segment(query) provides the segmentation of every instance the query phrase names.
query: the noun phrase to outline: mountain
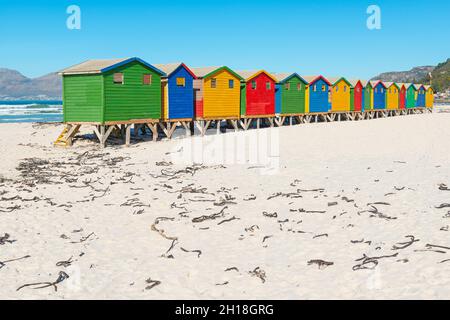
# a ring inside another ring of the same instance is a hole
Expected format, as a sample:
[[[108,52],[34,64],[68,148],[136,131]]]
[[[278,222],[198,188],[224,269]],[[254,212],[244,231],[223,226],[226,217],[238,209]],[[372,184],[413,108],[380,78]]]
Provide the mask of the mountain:
[[[437,65],[431,73],[432,77],[432,85],[435,91],[438,92],[443,92],[447,90],[450,90],[450,58],[445,62],[441,63]],[[422,83],[426,83],[430,82],[428,77],[424,77],[418,82]]]
[[[433,66],[422,66],[420,67],[415,67],[408,71],[389,72],[381,73],[370,80],[379,80],[389,82],[417,83],[421,80],[427,78],[428,74],[436,68]],[[430,81],[428,80],[422,83],[427,83]]]
[[[62,84],[61,77],[56,73],[51,73],[41,77],[31,79],[23,75],[18,71],[4,68],[0,68],[0,100],[17,100],[21,99],[32,100],[61,100]]]

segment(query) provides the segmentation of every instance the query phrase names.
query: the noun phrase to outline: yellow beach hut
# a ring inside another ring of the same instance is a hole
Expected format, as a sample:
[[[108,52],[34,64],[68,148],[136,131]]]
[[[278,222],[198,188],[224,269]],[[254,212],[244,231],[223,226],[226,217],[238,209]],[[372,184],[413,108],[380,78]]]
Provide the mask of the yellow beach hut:
[[[432,108],[434,103],[434,91],[432,87],[428,85],[426,85],[424,86],[426,91],[425,94],[425,107],[428,108]]]
[[[224,66],[220,67],[190,68],[197,78],[194,83],[195,115],[197,119],[238,119],[240,115],[240,100],[241,92],[240,83],[242,78],[228,67]]]
[[[331,110],[336,112],[343,111],[350,111],[351,107],[351,90],[352,84],[348,80],[343,77],[338,78],[328,78],[329,82],[333,84],[330,92],[331,98]]]
[[[400,87],[394,82],[384,82],[385,85],[387,89],[386,98],[386,109],[393,110],[399,109],[400,93]]]

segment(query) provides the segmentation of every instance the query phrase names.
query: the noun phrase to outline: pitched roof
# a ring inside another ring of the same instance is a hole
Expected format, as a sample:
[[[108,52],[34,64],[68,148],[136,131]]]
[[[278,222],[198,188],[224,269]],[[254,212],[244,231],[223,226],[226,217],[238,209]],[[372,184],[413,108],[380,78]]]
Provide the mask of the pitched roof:
[[[155,67],[161,70],[166,73],[167,76],[169,76],[180,67],[184,67],[194,78],[198,78],[196,76],[184,63],[180,62],[175,62],[177,63],[159,64],[154,64]]]
[[[245,70],[243,71],[236,71],[236,73],[240,75],[245,81],[249,81],[254,78],[263,73],[267,75],[269,77],[274,81],[277,82],[277,80],[273,75],[269,73],[264,70],[256,70],[258,71],[250,70]]]
[[[354,88],[357,84],[359,81],[364,88],[367,81],[359,79],[350,79],[348,80],[352,87]]]
[[[347,84],[351,86],[351,83],[344,77],[329,77],[327,78],[328,80],[333,86],[342,80],[344,80]]]
[[[421,87],[424,87],[424,85],[420,84],[414,84],[414,86],[416,90],[420,90]]]
[[[326,78],[321,75],[315,75],[313,76],[302,76],[303,78],[304,79],[310,84],[317,81],[317,80],[322,79],[329,85],[331,85],[331,84]]]
[[[199,78],[207,78],[223,70],[226,70],[237,78],[241,80],[243,80],[241,76],[226,66],[213,66],[211,67],[201,67],[191,68],[191,71]]]
[[[277,80],[277,82],[283,83],[294,77],[298,77],[302,82],[307,83],[309,83],[299,75],[296,73],[272,73],[272,74]]]
[[[400,89],[399,85],[397,83],[393,82],[384,82],[385,87],[388,88],[392,86],[393,85],[394,85],[398,88]]]
[[[371,84],[374,89],[378,84],[382,83],[381,84],[386,88],[387,88],[385,84],[386,83],[384,83],[380,80],[373,80],[375,81],[370,81]]]
[[[158,73],[164,76],[164,72],[158,69],[144,61],[136,57],[131,58],[109,59],[93,60],[89,60],[62,70],[59,73],[63,75],[78,74],[98,74],[106,72],[131,62],[137,61]]]

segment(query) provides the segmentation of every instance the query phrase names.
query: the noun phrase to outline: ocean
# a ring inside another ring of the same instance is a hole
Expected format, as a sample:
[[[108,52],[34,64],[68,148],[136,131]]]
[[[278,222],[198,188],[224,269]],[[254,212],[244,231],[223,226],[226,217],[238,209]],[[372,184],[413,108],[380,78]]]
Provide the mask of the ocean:
[[[60,122],[63,120],[62,111],[62,101],[38,101],[29,100],[27,101],[0,101],[0,123],[12,123],[35,122]]]

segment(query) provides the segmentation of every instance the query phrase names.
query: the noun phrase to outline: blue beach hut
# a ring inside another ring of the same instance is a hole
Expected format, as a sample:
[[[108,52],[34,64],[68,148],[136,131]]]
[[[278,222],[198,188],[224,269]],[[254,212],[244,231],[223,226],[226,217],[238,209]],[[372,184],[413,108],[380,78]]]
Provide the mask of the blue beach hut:
[[[371,84],[373,88],[373,109],[376,110],[382,110],[386,109],[386,89],[387,89],[385,85],[382,81],[371,81]]]
[[[309,86],[308,92],[309,94],[309,113],[323,113],[328,112],[330,107],[329,102],[329,88],[331,85],[329,81],[325,78],[320,75],[318,76],[304,76],[303,78],[308,82]]]
[[[416,88],[417,96],[416,103],[416,107],[425,107],[425,93],[426,91],[424,85],[420,84],[414,84],[415,90]]]
[[[162,119],[167,120],[178,119],[189,120],[194,118],[194,90],[193,85],[194,79],[197,79],[194,73],[183,63],[171,63],[169,64],[156,64],[157,68],[165,72],[167,76],[162,78]]]

